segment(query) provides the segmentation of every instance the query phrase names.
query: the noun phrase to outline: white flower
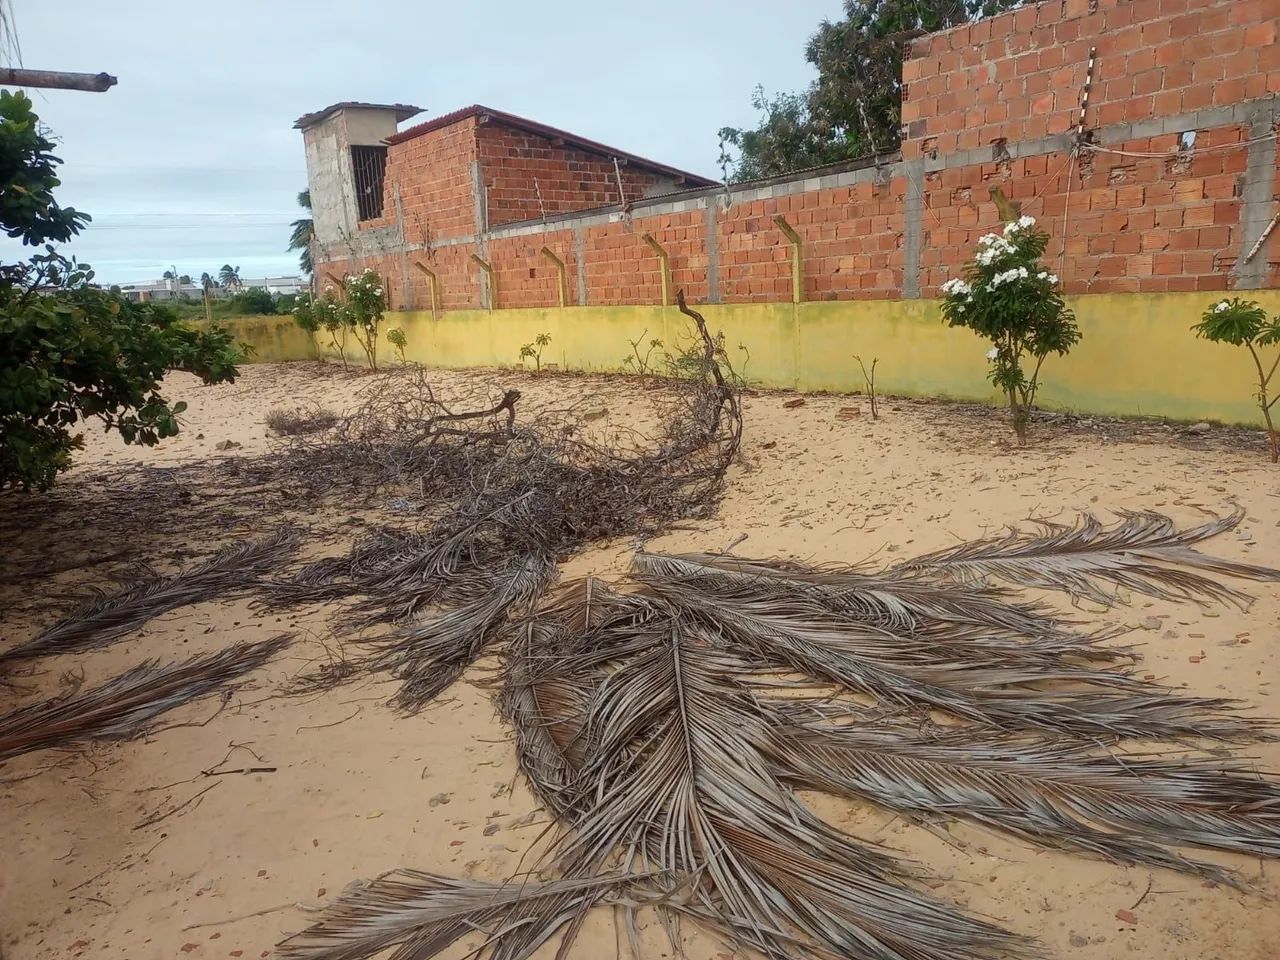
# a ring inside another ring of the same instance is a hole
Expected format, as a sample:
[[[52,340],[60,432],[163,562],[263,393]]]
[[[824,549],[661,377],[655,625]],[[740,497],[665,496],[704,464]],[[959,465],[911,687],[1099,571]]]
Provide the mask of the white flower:
[[[994,347],[986,353],[986,359],[989,361],[994,361],[998,359],[999,353],[999,349]]]
[[[1226,299],[1216,304],[1214,308],[1214,313],[1221,313],[1230,309],[1230,304]]]
[[[942,285],[941,289],[944,294],[951,295],[960,295],[969,296],[971,293],[971,286],[964,280],[960,278],[954,278],[947,281]]]
[[[1029,216],[1022,216],[1017,221],[1013,221],[1007,224],[1004,229],[1004,234],[1006,237],[1017,232],[1028,229],[1034,226],[1036,222],[1035,219]]]
[[[1012,282],[1021,279],[1026,279],[1029,275],[1027,268],[1019,266],[997,274],[992,277],[989,288],[994,289],[1006,283]]]

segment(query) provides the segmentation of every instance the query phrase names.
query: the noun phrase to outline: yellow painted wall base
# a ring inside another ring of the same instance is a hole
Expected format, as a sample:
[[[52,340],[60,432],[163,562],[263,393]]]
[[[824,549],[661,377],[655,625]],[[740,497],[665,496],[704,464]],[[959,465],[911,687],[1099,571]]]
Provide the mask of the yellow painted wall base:
[[[233,332],[238,341],[249,344],[254,351],[250,361],[261,362],[277,362],[316,359],[320,355],[312,339],[293,320],[291,316],[244,316],[215,320],[214,325],[223,327]],[[207,326],[203,321],[195,321],[196,326]]]
[[[967,330],[946,327],[937,300],[712,305],[699,305],[713,331],[722,331],[731,357],[752,383],[771,388],[847,392],[864,388],[855,354],[878,359],[877,388],[881,393],[1001,401],[987,381],[986,343]],[[1262,418],[1253,400],[1257,378],[1246,350],[1199,341],[1189,329],[1215,298],[1213,294],[1090,294],[1070,298],[1084,337],[1067,358],[1050,357],[1043,367],[1039,402],[1047,408],[1111,415],[1145,415],[1259,424]],[[406,358],[428,366],[454,368],[520,365],[519,348],[544,332],[553,338],[543,353],[543,364],[579,371],[623,371],[631,340],[661,339],[667,346],[690,341],[692,327],[674,306],[586,307],[447,311],[434,321],[429,311],[388,313],[382,328],[401,327],[407,338]],[[288,317],[233,322],[239,336],[257,346],[261,361],[316,357],[315,347],[301,331],[281,329]],[[1280,312],[1280,290],[1247,293],[1274,314]],[[384,341],[378,355],[390,362],[396,354]],[[356,362],[359,349],[349,349],[348,359]]]

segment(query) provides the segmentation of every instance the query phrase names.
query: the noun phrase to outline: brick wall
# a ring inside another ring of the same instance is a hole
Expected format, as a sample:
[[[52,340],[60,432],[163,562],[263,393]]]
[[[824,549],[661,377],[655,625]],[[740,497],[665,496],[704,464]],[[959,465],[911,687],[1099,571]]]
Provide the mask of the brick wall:
[[[1091,48],[1097,50],[1087,123],[1097,126],[1171,116],[1213,106],[1223,106],[1280,92],[1280,48],[1276,44],[1276,0],[1095,0],[1069,0],[1050,0],[913,41],[904,64],[904,156],[933,152],[944,154],[991,144],[1001,139],[1013,142],[1075,130]]]
[[[1048,0],[913,42],[905,62],[904,139],[901,156],[876,165],[825,168],[792,178],[636,201],[623,211],[609,187],[612,164],[497,125],[454,125],[391,147],[387,189],[398,183],[404,207],[402,245],[390,249],[372,239],[389,221],[375,225],[359,255],[326,250],[327,268],[340,272],[374,262],[387,278],[396,306],[426,308],[427,285],[412,263],[429,263],[440,278],[444,308],[481,307],[483,286],[471,252],[487,258],[498,272],[498,307],[550,306],[559,302],[555,270],[539,250],[550,246],[567,265],[569,301],[597,305],[658,303],[661,293],[659,258],[644,239],[647,233],[668,252],[672,286],[696,301],[759,302],[791,299],[791,249],[773,218],[781,215],[803,238],[803,300],[932,298],[946,279],[959,274],[979,237],[1002,221],[992,191],[1039,220],[1052,236],[1048,257],[1068,293],[1199,291],[1280,286],[1280,229],[1247,266],[1240,261],[1277,211],[1280,188],[1274,120],[1280,110],[1280,1],[1258,0]],[[489,231],[476,235],[471,161],[478,160],[489,195]],[[1084,145],[1076,144],[1075,130],[1090,48],[1097,54]],[[542,224],[531,184],[537,175],[550,221]],[[647,183],[629,179],[639,196]]]
[[[611,160],[553,143],[551,139],[491,122],[477,126],[476,139],[486,191],[489,226],[495,226],[619,203],[618,173],[628,200],[639,199],[659,184],[659,177],[625,164],[616,170]]]

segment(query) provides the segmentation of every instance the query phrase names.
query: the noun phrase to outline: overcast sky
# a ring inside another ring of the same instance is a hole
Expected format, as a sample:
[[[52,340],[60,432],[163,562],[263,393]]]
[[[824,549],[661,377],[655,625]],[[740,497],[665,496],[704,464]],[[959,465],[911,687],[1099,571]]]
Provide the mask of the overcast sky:
[[[285,251],[297,193],[306,186],[301,136],[291,125],[302,114],[341,100],[412,103],[426,110],[420,121],[477,101],[704,175],[718,176],[716,132],[720,126],[752,123],[751,91],[758,82],[771,91],[800,89],[813,75],[803,56],[804,43],[822,19],[840,16],[841,0],[648,0],[642,3],[392,0],[220,0],[216,3],[185,0],[11,0],[25,68],[114,73],[120,83],[105,94],[33,90],[36,110],[59,139],[63,181],[58,200],[92,214],[94,221],[70,249],[110,283],[155,279],[171,265],[194,276],[230,261],[247,277],[297,272],[296,256]]]

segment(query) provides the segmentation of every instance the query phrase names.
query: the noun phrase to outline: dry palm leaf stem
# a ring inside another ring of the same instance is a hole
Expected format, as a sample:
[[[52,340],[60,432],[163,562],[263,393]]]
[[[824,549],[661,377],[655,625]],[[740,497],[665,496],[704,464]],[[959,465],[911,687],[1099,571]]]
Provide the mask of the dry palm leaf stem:
[[[1189,847],[1280,857],[1280,781],[1212,756],[1124,753],[1124,740],[1252,739],[1270,734],[1224,701],[1184,696],[1139,679],[1126,666],[1135,656],[993,584],[1060,589],[1075,598],[1111,603],[1114,588],[1199,602],[1244,600],[1212,575],[1276,581],[1280,571],[1211,558],[1194,545],[1237,524],[1238,515],[1183,531],[1158,514],[1129,514],[1109,528],[1088,517],[1075,526],[963,546],[886,569],[823,568],[704,555],[639,555],[622,591],[588,580],[565,586],[535,614],[506,631],[501,707],[514,730],[520,768],[562,829],[536,880],[491,886],[419,874],[393,874],[337,901],[322,921],[281,945],[281,955],[296,960],[361,960],[393,945],[393,960],[424,960],[478,930],[491,957],[521,960],[556,932],[568,951],[581,913],[598,903],[613,904],[637,952],[634,911],[645,904],[659,910],[679,954],[679,918],[691,919],[735,946],[773,959],[960,960],[1031,955],[1034,945],[915,890],[913,874],[884,852],[860,843],[815,817],[794,791],[814,790],[871,801],[912,816],[963,818],[1033,843],[1240,884],[1236,873],[1186,852]]]
[[[293,635],[283,634],[262,642],[238,644],[215,653],[160,667],[154,660],[138,665],[97,686],[24,706],[0,717],[0,762],[35,750],[66,746],[89,740],[122,739],[138,735],[150,721],[161,714],[228,685],[266,663],[289,643]]]
[[[0,664],[9,661],[77,651],[107,645],[132,633],[157,616],[183,606],[248,592],[269,572],[281,566],[295,553],[301,543],[298,530],[282,525],[266,537],[233,542],[210,557],[172,575],[161,576],[147,570],[142,577],[114,592],[102,592],[59,622],[27,641],[0,653]]]

